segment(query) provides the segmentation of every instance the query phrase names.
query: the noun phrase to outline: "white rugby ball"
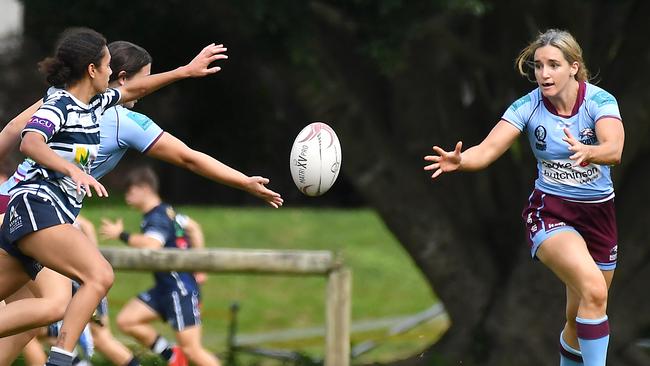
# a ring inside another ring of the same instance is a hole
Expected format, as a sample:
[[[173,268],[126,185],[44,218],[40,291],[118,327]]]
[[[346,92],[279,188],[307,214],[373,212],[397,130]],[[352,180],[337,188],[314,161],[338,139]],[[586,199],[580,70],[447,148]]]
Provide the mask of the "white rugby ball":
[[[290,156],[290,170],[294,182],[301,192],[309,196],[319,196],[328,191],[335,182],[340,171],[342,158],[340,142],[334,130],[326,124],[321,122],[313,122],[300,131],[293,144]]]

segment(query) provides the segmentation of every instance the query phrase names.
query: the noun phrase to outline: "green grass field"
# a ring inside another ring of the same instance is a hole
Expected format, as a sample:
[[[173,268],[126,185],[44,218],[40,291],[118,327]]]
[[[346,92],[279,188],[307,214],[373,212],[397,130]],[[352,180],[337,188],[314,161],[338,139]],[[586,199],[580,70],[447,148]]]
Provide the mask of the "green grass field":
[[[207,247],[242,248],[332,250],[340,253],[353,272],[353,285],[352,322],[412,314],[424,310],[437,301],[412,262],[375,213],[365,209],[342,210],[334,209],[296,209],[177,207],[178,211],[189,215],[201,224],[205,234]],[[208,282],[203,286],[203,309],[204,343],[208,348],[218,353],[224,352],[229,306],[235,300],[242,306],[239,315],[239,332],[244,335],[285,329],[318,327],[324,325],[325,278],[314,277],[210,274]],[[428,323],[400,337],[383,340],[384,330],[354,334],[355,342],[371,338],[378,339],[382,345],[362,358],[364,362],[392,359],[414,354],[434,341],[446,327],[446,323],[438,321]],[[149,273],[131,272],[117,272],[115,284],[108,296],[112,319],[122,305],[132,297],[152,284],[152,277]],[[102,217],[114,219],[123,216],[127,230],[139,231],[139,214],[122,206],[101,207],[90,205],[82,213],[97,225]],[[315,338],[272,346],[305,349],[309,352],[322,353],[323,339]],[[114,333],[128,345],[139,350],[131,340],[118,332],[112,323]],[[163,323],[157,328],[168,337],[174,337]],[[101,241],[101,245],[123,245],[116,241]],[[101,364],[101,356],[96,359]]]

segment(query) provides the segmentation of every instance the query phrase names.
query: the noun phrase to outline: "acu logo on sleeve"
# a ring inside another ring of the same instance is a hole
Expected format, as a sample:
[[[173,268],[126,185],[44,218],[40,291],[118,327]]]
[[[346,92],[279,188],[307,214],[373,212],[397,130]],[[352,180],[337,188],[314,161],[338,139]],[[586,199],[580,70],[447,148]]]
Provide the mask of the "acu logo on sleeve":
[[[134,112],[130,112],[126,115],[145,131],[150,127],[153,122],[151,119],[144,115],[139,113]]]

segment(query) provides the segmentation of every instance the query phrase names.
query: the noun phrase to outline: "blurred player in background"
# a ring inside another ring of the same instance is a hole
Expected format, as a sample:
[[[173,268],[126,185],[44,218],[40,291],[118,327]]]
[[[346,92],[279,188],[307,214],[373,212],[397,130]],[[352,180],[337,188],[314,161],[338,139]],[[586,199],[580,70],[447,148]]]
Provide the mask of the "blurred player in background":
[[[216,366],[220,364],[216,357],[204,348],[201,343],[202,331],[199,306],[200,290],[193,273],[172,271],[154,273],[155,284],[153,288],[141,293],[123,307],[117,317],[117,324],[120,329],[165,358],[171,357],[172,353],[171,344],[148,323],[160,319],[168,323],[175,331],[177,343],[190,361],[195,364]],[[117,239],[132,247],[153,249],[170,248],[185,250],[190,246],[188,239],[202,240],[202,235],[198,236],[196,224],[187,226],[189,220],[185,217],[179,217],[171,206],[163,202],[158,193],[159,184],[157,176],[151,168],[137,168],[130,172],[126,179],[126,190],[125,197],[127,204],[142,213],[141,233],[130,233],[124,230],[122,219],[112,221],[104,218],[100,231],[104,238]],[[196,231],[190,235],[185,231],[189,228]]]

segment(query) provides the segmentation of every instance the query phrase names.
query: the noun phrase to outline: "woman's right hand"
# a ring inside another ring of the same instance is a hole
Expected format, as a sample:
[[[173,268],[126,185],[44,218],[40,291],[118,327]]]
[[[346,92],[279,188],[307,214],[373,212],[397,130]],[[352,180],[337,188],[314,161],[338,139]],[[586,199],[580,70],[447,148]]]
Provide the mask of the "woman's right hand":
[[[247,180],[244,186],[246,191],[255,196],[262,199],[275,208],[279,208],[283,204],[283,200],[280,194],[268,189],[265,185],[269,183],[269,179],[258,176],[253,176],[251,177],[247,177]]]
[[[433,171],[431,178],[434,179],[443,173],[452,172],[458,170],[461,164],[462,157],[461,153],[462,145],[462,141],[459,141],[453,151],[447,152],[437,146],[433,146],[433,150],[436,155],[428,155],[424,157],[424,160],[432,163],[424,167],[424,171]]]
[[[88,196],[88,197],[92,197],[91,188],[95,190],[99,197],[107,197],[108,194],[104,186],[95,179],[95,178],[76,167],[74,167],[71,171],[69,175],[71,179],[75,182],[76,186],[77,194],[81,194],[82,188]]]

